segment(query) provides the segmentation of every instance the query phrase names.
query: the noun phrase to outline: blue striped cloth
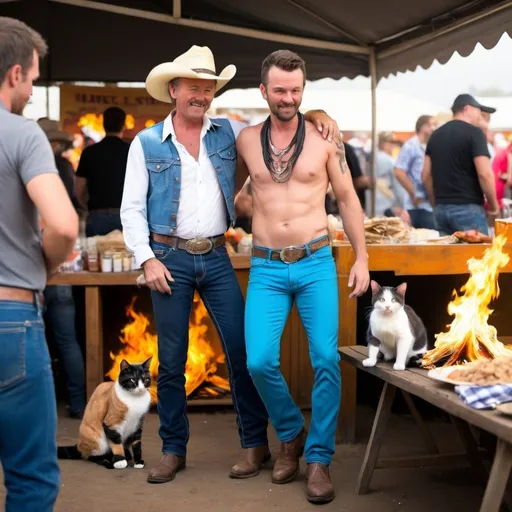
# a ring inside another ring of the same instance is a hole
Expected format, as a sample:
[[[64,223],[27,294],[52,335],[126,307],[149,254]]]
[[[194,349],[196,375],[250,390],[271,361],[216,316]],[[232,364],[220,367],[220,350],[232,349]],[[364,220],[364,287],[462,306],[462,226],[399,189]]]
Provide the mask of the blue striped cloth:
[[[512,384],[507,384],[505,385],[477,386],[461,385],[455,387],[456,392],[465,404],[476,409],[492,409],[501,403],[512,402]]]

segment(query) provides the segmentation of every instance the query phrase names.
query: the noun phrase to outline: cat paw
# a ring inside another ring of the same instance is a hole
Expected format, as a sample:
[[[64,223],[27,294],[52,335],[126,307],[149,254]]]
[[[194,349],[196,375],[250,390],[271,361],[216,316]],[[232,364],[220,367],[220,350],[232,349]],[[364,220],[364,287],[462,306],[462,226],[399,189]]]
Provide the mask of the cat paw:
[[[126,468],[128,464],[127,460],[123,459],[125,460],[120,460],[116,462],[113,463],[115,469],[124,469]]]
[[[373,360],[369,358],[366,359],[362,361],[363,366],[368,367],[372,367],[376,365],[376,361]]]
[[[393,366],[393,369],[396,370],[400,371],[405,370],[405,365],[397,363],[396,362]]]
[[[144,461],[139,461],[135,463],[134,466],[135,469],[142,469],[146,466],[145,465]]]

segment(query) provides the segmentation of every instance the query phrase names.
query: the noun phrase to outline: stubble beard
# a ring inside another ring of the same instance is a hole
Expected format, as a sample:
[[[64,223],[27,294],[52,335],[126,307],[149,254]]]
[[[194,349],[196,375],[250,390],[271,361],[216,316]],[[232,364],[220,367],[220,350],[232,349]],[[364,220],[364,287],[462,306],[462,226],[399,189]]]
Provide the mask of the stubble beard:
[[[279,105],[273,105],[271,109],[270,108],[271,111],[279,121],[284,122],[289,122],[293,120],[296,116],[298,111],[298,106],[294,105],[290,107],[294,110],[290,112],[290,114],[283,115],[285,114],[283,114]]]

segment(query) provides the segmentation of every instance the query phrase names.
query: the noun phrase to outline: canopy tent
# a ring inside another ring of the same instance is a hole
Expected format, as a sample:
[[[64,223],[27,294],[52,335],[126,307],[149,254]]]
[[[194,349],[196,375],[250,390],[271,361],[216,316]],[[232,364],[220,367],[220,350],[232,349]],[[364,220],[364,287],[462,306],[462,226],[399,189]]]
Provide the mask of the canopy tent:
[[[480,41],[487,49],[495,45],[504,32],[512,33],[512,0],[431,0],[427,2],[416,2],[409,0],[390,0],[386,2],[370,0],[158,0],[0,0],[0,16],[10,16],[22,19],[44,35],[49,42],[50,54],[40,78],[49,81],[143,81],[153,65],[168,60],[185,51],[193,44],[210,46],[215,54],[218,68],[234,62],[239,72],[230,87],[249,87],[259,84],[259,63],[272,50],[282,47],[294,49],[306,59],[309,79],[369,76],[373,73],[377,79],[399,71],[412,70],[418,65],[429,67],[435,58],[444,64],[455,51],[466,57]]]
[[[158,63],[171,60],[194,44],[210,46],[215,55],[218,68],[234,62],[239,71],[228,87],[250,87],[259,84],[259,64],[269,52],[284,47],[297,51],[306,60],[308,79],[370,76],[372,85],[373,140],[376,141],[376,87],[378,79],[400,71],[412,70],[418,65],[428,68],[435,59],[444,64],[455,51],[467,57],[479,41],[488,49],[495,45],[504,32],[512,33],[512,0],[431,0],[424,2],[404,0],[259,0],[101,0],[0,0],[0,16],[9,16],[21,19],[40,32],[49,41],[50,53],[40,74],[43,82],[74,81],[143,81],[151,68]],[[372,172],[375,160],[372,154]]]

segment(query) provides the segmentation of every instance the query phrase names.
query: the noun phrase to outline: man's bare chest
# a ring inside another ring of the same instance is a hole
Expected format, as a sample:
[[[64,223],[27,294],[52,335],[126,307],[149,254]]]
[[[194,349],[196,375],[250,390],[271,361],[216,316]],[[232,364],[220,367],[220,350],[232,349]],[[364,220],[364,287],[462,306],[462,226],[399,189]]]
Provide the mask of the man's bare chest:
[[[301,153],[295,163],[291,172],[290,181],[294,181],[304,183],[312,183],[327,179],[326,158],[321,151],[315,150],[313,146],[305,144]],[[267,167],[264,160],[261,143],[258,142],[250,146],[246,152],[244,159],[248,167],[250,176],[253,183],[259,182],[260,183],[273,182],[272,173]],[[291,151],[280,159],[273,154],[274,169],[280,166],[285,167],[292,155]]]

